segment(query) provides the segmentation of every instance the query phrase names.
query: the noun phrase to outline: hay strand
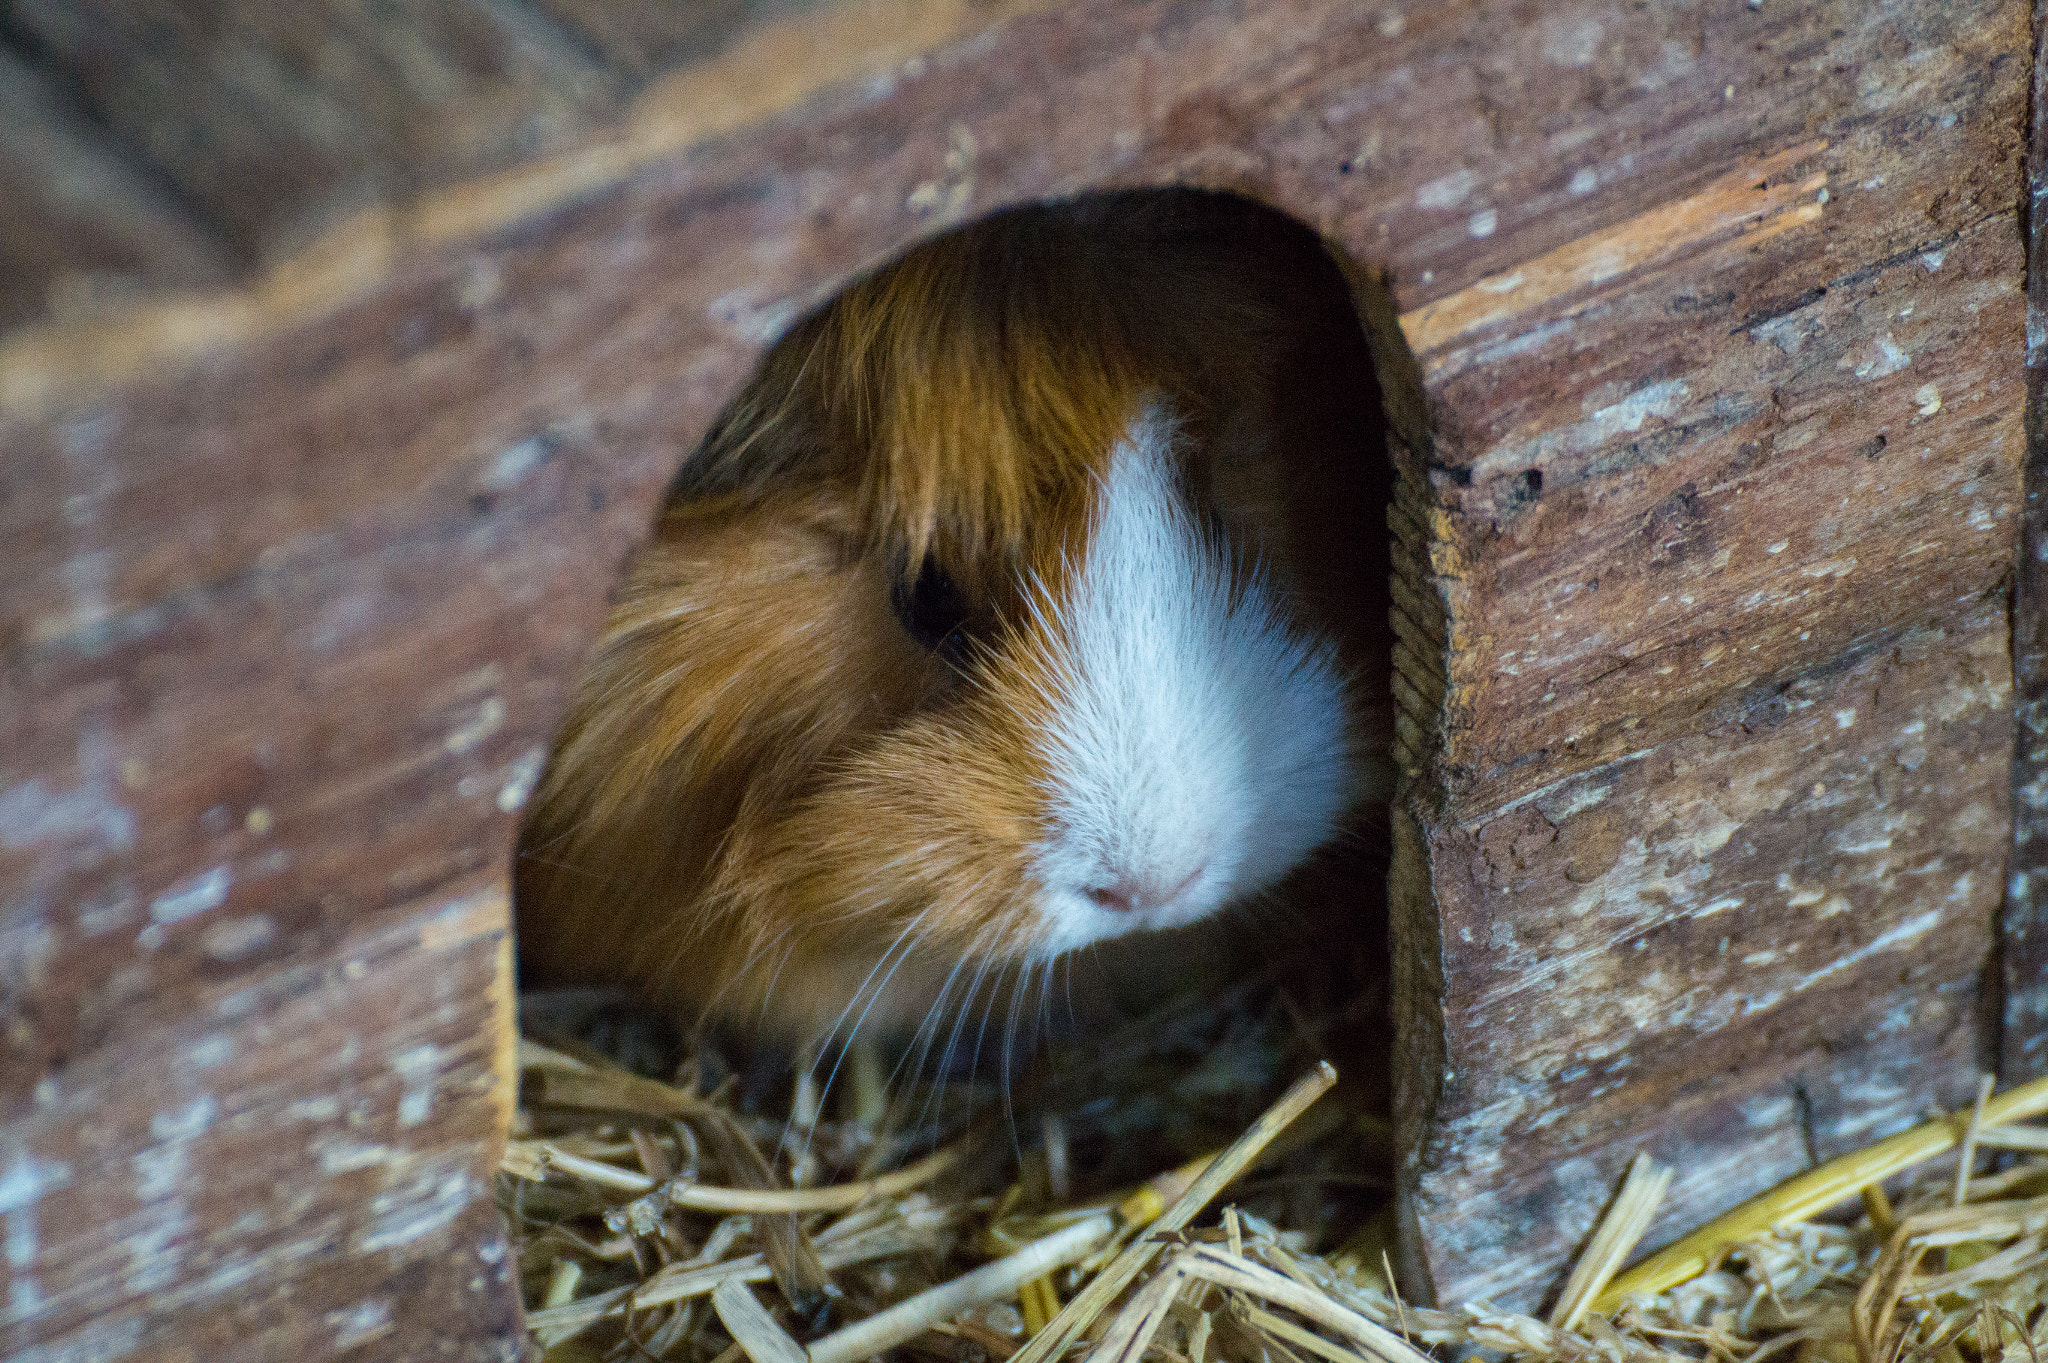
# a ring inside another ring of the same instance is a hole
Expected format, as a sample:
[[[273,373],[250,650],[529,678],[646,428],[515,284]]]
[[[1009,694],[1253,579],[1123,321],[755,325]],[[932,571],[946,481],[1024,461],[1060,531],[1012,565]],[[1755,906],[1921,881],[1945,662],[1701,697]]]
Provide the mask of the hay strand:
[[[1631,1295],[1661,1292],[1707,1271],[1723,1247],[1749,1240],[1780,1226],[1811,1219],[1870,1184],[1877,1183],[1954,1148],[1963,1137],[1962,1125],[1952,1116],[1932,1120],[1856,1152],[1831,1160],[1767,1193],[1742,1204],[1625,1271],[1594,1300],[1592,1310],[1607,1314],[1619,1309]],[[2048,1111],[2048,1077],[2027,1083],[1985,1103],[1978,1115],[1979,1127],[2012,1124]]]
[[[550,1169],[558,1169],[605,1188],[641,1194],[660,1188],[664,1197],[675,1206],[703,1211],[746,1214],[808,1213],[846,1211],[869,1201],[889,1198],[914,1190],[948,1171],[958,1160],[960,1151],[946,1148],[904,1169],[864,1181],[799,1189],[754,1189],[706,1186],[676,1180],[664,1186],[652,1178],[602,1161],[580,1156],[545,1141],[510,1141],[500,1167],[536,1182]]]
[[[1297,1081],[1245,1134],[1207,1165],[1157,1219],[1150,1235],[1140,1236],[1061,1311],[1060,1315],[1016,1356],[1015,1363],[1043,1363],[1061,1356],[1098,1315],[1135,1280],[1155,1256],[1159,1245],[1156,1235],[1181,1230],[1266,1148],[1268,1144],[1336,1082],[1336,1070],[1324,1060],[1308,1075]]]
[[[1115,1224],[1108,1215],[1097,1215],[1033,1242],[1016,1252],[898,1304],[814,1343],[809,1350],[810,1363],[855,1363],[901,1343],[972,1308],[1011,1298],[1027,1282],[1082,1259],[1111,1237]]]
[[[733,1279],[726,1279],[711,1292],[713,1308],[735,1342],[754,1363],[807,1363],[806,1350],[780,1326],[746,1286]]]
[[[1576,1327],[1587,1308],[1624,1264],[1646,1232],[1669,1187],[1673,1169],[1655,1162],[1645,1153],[1638,1153],[1632,1162],[1621,1189],[1573,1269],[1548,1321],[1553,1327],[1566,1330]]]

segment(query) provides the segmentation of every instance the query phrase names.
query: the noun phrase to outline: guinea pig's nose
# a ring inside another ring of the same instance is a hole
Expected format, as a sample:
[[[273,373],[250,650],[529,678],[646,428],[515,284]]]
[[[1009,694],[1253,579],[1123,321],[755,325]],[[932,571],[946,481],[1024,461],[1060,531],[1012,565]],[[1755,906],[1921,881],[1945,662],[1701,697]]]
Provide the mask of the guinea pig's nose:
[[[1122,877],[1110,885],[1089,888],[1083,892],[1097,907],[1114,912],[1129,912],[1139,908],[1143,891],[1139,883],[1132,877]]]
[[[1173,901],[1190,888],[1207,867],[1205,863],[1189,873],[1170,889],[1162,892],[1155,881],[1129,874],[1120,876],[1109,885],[1088,888],[1084,893],[1098,907],[1111,912],[1128,912],[1155,908]]]

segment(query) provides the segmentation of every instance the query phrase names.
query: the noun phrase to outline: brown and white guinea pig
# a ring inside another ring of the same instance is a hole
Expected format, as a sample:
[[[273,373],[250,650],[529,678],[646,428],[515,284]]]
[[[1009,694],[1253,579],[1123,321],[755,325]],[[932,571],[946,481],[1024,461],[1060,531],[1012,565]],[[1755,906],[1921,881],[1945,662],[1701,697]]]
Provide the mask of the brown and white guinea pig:
[[[794,1040],[862,1026],[891,1033],[1090,944],[1195,922],[1270,890],[1390,792],[1384,610],[1347,634],[1341,617],[1384,590],[1384,496],[1373,510],[1373,477],[1378,395],[1343,278],[1311,234],[1241,200],[1193,192],[1126,193],[1010,211],[928,243],[852,286],[784,338],[675,481],[653,542],[632,564],[537,793],[521,843],[517,893],[522,970],[532,984],[626,984],[657,1004],[766,1025]]]

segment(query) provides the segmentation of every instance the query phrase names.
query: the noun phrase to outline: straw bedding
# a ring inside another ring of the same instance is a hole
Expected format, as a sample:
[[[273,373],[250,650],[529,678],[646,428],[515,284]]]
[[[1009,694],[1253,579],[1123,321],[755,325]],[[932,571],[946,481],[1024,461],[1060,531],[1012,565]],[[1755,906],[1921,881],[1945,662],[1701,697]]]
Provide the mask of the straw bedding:
[[[1254,984],[1147,1018],[1105,1041],[1056,1044],[1027,1072],[904,1078],[865,1049],[805,1058],[767,1081],[700,1042],[668,1083],[633,1073],[572,1039],[522,1040],[520,1121],[501,1168],[498,1196],[515,1229],[531,1334],[549,1361],[665,1358],[697,1363],[848,1363],[883,1354],[918,1363],[1414,1363],[1475,1355],[1582,1363],[1906,1363],[2039,1363],[2048,1342],[2048,1129],[2022,1124],[2048,1108],[2048,1080],[1993,1097],[1813,1171],[1616,1275],[1631,1259],[1671,1173],[1639,1156],[1549,1314],[1536,1318],[1469,1302],[1434,1311],[1403,1303],[1389,1281],[1388,1143],[1381,1095],[1342,1084],[1319,1055],[1327,1036],[1282,991]]]

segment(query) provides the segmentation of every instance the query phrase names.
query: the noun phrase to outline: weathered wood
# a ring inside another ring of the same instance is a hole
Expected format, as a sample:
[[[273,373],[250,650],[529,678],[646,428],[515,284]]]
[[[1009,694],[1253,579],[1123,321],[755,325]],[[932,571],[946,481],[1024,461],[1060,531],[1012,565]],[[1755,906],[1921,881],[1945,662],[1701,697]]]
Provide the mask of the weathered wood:
[[[1548,785],[1506,805],[1422,833],[1432,862],[1460,873],[1435,879],[1432,902],[1442,934],[1447,1075],[1416,1196],[1432,1274],[1461,1298],[1530,1299],[1586,1235],[1639,1143],[1680,1171],[1650,1237],[1661,1243],[1807,1166],[1915,1121],[1927,1101],[1966,1102],[1988,1051],[1982,998],[2006,827],[2009,672],[2003,603],[1989,600],[1948,627],[1895,630],[1808,674],[1782,679],[1765,704],[1708,717],[1696,732]]]
[[[1534,1304],[1638,1147],[1684,1169],[1652,1244],[1835,1146],[1904,1124],[1996,1055],[1994,980],[1987,976],[2005,836],[2008,669],[2002,597],[2018,515],[2021,251],[2014,220],[2025,13],[2008,5],[1821,19],[1762,120],[1806,112],[1801,135],[1718,164],[1719,173],[1598,233],[1530,254],[1402,315],[1432,419],[1403,431],[1396,556],[1413,582],[1400,596],[1405,759],[1414,772],[1395,876],[1400,1020],[1413,1022],[1400,1073],[1413,1272],[1442,1296]],[[1827,72],[1859,72],[1856,101],[1828,89]]]
[[[1703,1213],[1805,1154],[1901,1123],[1984,1051],[1982,971],[2004,832],[2003,584],[2018,510],[2019,126],[2026,15],[2012,0],[1795,6],[1228,4],[897,4],[761,12],[614,106],[670,38],[585,34],[558,66],[513,54],[450,97],[495,109],[461,155],[419,130],[437,107],[399,79],[325,124],[303,34],[251,10],[151,45],[117,25],[100,46],[51,7],[26,18],[138,148],[160,127],[235,131],[204,157],[174,136],[158,161],[250,254],[303,234],[320,244],[226,290],[0,337],[0,965],[6,1017],[0,1140],[37,1200],[4,1343],[263,1352],[250,1338],[316,1357],[392,1313],[386,1352],[425,1351],[407,1325],[486,1358],[509,1339],[510,1296],[491,1274],[453,1321],[429,1314],[494,1241],[482,1188],[506,1081],[484,1039],[504,1036],[501,878],[518,809],[611,583],[672,470],[780,324],[842,279],[954,220],[1010,202],[1116,184],[1196,183],[1246,192],[1325,231],[1358,277],[1399,437],[1397,540],[1408,805],[1396,828],[1400,974],[1409,1010],[1400,1075],[1412,1262],[1443,1295],[1539,1296],[1563,1246],[1526,1228],[1585,1224],[1637,1146],[1731,1176],[1679,1188],[1677,1205]],[[171,1226],[149,1172],[183,1160],[189,1225],[163,1282],[106,1274],[106,1226]],[[430,17],[348,47],[356,11],[328,5],[304,32],[342,33],[344,66],[442,32]],[[273,68],[314,92],[271,109],[244,88]],[[445,1078],[424,1100],[395,1066],[425,1045]],[[326,1158],[358,1113],[381,1164]],[[566,109],[534,160],[504,129]],[[199,122],[157,121],[174,69]],[[438,955],[436,922],[459,903],[475,914]],[[217,1109],[184,1146],[179,1115],[210,1095]],[[379,1235],[380,1215],[426,1227],[408,1242]],[[579,105],[583,59],[611,93]]]
[[[140,170],[102,145],[85,119],[45,77],[0,51],[0,330],[56,312],[70,315],[131,303],[140,294],[212,284],[229,276],[229,251],[169,200]]]
[[[737,43],[758,35],[769,26],[795,18],[801,21],[830,6],[828,0],[711,0],[683,6],[662,0],[537,0],[538,9],[597,52],[611,69],[640,78],[713,59]]]
[[[2000,947],[2005,996],[2002,1023],[2002,1072],[2014,1081],[2048,1074],[2048,404],[2048,262],[2041,249],[2048,240],[2048,143],[2043,134],[2048,125],[2048,66],[2043,63],[2039,37],[2048,25],[2048,7],[2037,0],[2028,164],[2026,384],[2027,453],[2024,474],[2025,496],[2020,548],[2014,582],[2013,649],[2015,704],[2013,844]]]
[[[443,891],[391,929],[350,934],[328,961],[273,973],[247,988],[222,992],[163,1026],[106,1046],[43,1081],[9,1116],[0,1191],[11,1266],[0,1343],[13,1357],[33,1340],[59,1340],[77,1357],[269,1359],[324,1355],[389,1336],[412,1347],[445,1332],[461,1358],[514,1358],[511,1248],[486,1195],[510,1098],[500,1045],[511,1004],[502,881],[468,889]],[[205,933],[217,961],[256,936],[247,917],[217,921]]]
[[[16,0],[10,19],[75,80],[97,116],[164,171],[248,257],[288,247],[309,222],[377,198],[406,195],[576,140],[617,108],[624,92],[616,75],[563,33],[518,5],[485,0],[436,0],[390,7],[332,0],[311,4],[74,3],[70,0]]]

